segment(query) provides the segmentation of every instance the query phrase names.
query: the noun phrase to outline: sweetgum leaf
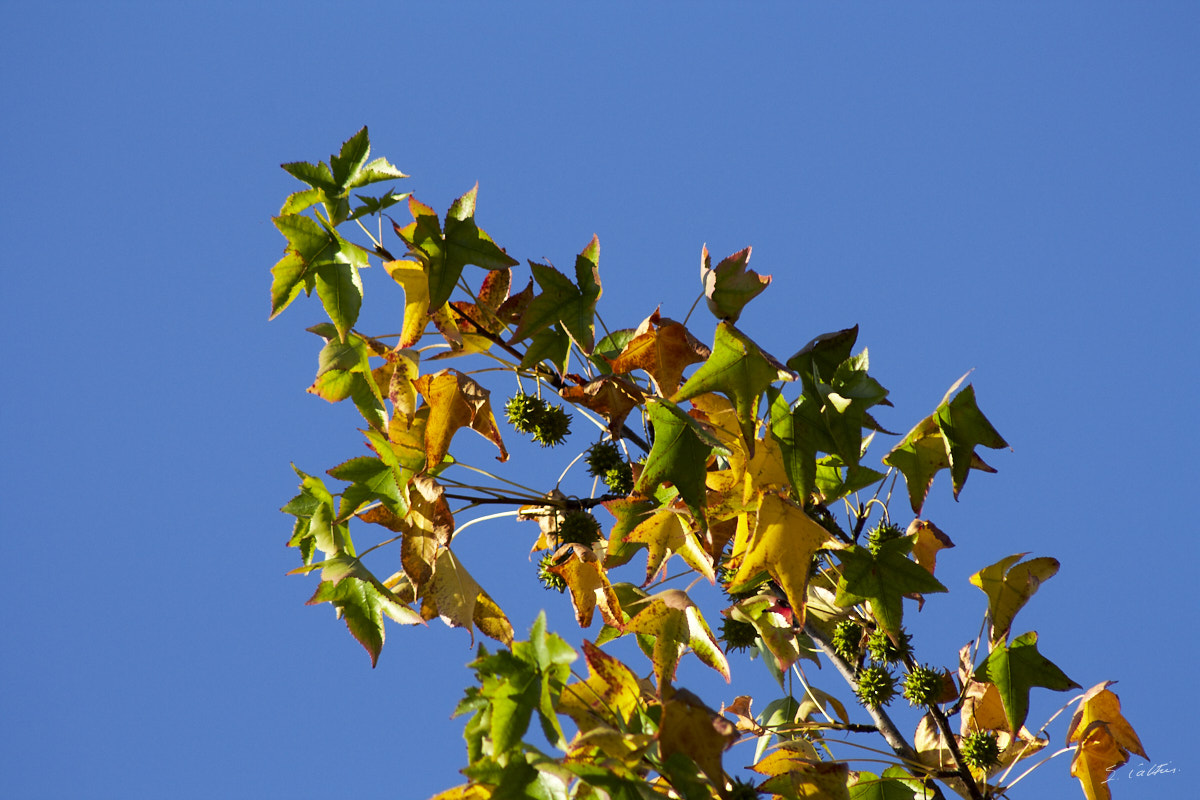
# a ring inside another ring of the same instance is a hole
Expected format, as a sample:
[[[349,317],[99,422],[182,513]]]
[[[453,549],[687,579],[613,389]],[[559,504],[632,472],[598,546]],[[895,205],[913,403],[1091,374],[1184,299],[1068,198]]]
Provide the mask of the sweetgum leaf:
[[[907,556],[914,543],[911,537],[901,537],[883,543],[875,554],[865,547],[853,545],[836,552],[842,567],[842,575],[838,583],[834,603],[844,607],[866,601],[879,626],[893,635],[899,635],[902,618],[902,600],[904,596],[917,593],[932,593],[949,591],[935,577]]]
[[[717,326],[712,354],[688,379],[671,400],[677,403],[711,391],[725,395],[734,405],[748,453],[753,453],[758,404],[766,389],[777,381],[792,381],[796,376],[728,322],[723,321]]]
[[[519,341],[529,338],[556,323],[560,324],[587,356],[594,350],[595,312],[597,302],[602,292],[598,271],[599,244],[595,236],[576,258],[576,278],[575,282],[551,265],[529,262],[534,277],[542,291],[527,306],[511,341]]]
[[[634,493],[647,498],[665,482],[671,482],[703,528],[707,527],[705,515],[705,485],[706,463],[713,450],[728,453],[727,449],[697,421],[686,414],[673,403],[662,399],[654,399],[648,403],[647,414],[654,431],[654,441],[642,472],[634,486]]]
[[[1029,692],[1032,687],[1037,686],[1059,691],[1081,687],[1069,678],[1055,665],[1037,651],[1037,632],[1031,631],[1018,637],[1009,645],[1002,642],[992,644],[993,648],[987,659],[975,672],[973,678],[994,684],[999,691],[1011,732],[1017,732],[1024,723],[1028,712]]]
[[[982,590],[988,597],[988,613],[992,626],[991,642],[1006,640],[1014,617],[1044,582],[1056,574],[1060,565],[1056,559],[1043,557],[1017,563],[1026,553],[1020,553],[1005,558],[971,576],[970,582]]]
[[[706,244],[702,249],[701,277],[707,304],[710,310],[719,320],[736,322],[746,304],[763,291],[771,281],[771,276],[762,276],[747,268],[751,253],[750,246],[724,259],[713,269]]]
[[[653,596],[647,605],[624,626],[627,631],[651,636],[654,642],[652,660],[660,691],[673,680],[680,656],[689,648],[706,664],[721,673],[728,683],[730,676],[728,664],[716,640],[699,610],[686,594],[679,590],[668,590]]]
[[[977,407],[973,386],[969,385],[956,395],[955,393],[967,376],[963,375],[948,391],[934,413],[919,422],[893,450],[883,459],[884,463],[899,469],[905,476],[914,513],[919,514],[936,473],[949,466],[952,473],[954,496],[956,501],[971,469],[996,472],[973,451],[977,445],[997,449],[1009,446]]]

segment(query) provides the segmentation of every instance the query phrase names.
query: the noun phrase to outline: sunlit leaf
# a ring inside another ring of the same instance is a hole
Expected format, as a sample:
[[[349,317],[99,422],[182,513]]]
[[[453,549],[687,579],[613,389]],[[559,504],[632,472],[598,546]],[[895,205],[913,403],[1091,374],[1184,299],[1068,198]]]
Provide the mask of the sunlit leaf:
[[[1006,640],[1014,617],[1038,589],[1042,583],[1055,575],[1059,568],[1059,561],[1048,557],[1035,558],[1017,564],[1026,553],[1019,553],[1005,558],[981,570],[970,577],[970,582],[982,590],[988,596],[988,612],[992,627],[991,642]]]
[[[771,276],[761,276],[747,267],[751,252],[750,246],[722,260],[715,268],[711,266],[711,258],[705,244],[702,249],[701,277],[705,296],[709,309],[719,320],[736,322],[746,304],[763,291],[771,281]]]
[[[1061,691],[1081,687],[1069,678],[1056,666],[1037,651],[1037,633],[1031,631],[1018,637],[1009,645],[1002,642],[994,643],[993,648],[986,661],[975,671],[974,679],[993,683],[998,690],[1005,709],[1010,731],[1017,731],[1024,723],[1027,715],[1030,689],[1035,686]]]

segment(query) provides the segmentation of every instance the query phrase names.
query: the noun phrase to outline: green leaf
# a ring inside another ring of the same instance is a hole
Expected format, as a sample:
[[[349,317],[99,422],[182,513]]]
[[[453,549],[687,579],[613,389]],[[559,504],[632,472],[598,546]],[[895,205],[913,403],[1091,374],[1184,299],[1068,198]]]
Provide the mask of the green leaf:
[[[954,394],[967,376],[963,375],[948,391],[934,413],[919,422],[893,450],[883,459],[884,463],[899,469],[905,476],[914,513],[919,514],[935,475],[942,469],[949,467],[952,473],[954,497],[956,501],[971,469],[996,472],[973,451],[979,445],[995,449],[1009,446],[977,407],[973,386],[969,385],[958,394]]]
[[[321,582],[307,604],[312,605],[328,602],[334,605],[338,616],[344,620],[351,634],[367,650],[374,668],[384,643],[384,616],[389,617],[404,624],[415,624],[421,621],[418,615],[391,597],[381,585],[377,585],[375,581],[348,576],[335,582],[327,580]]]
[[[411,193],[395,193],[390,192],[378,198],[369,197],[361,195],[355,195],[362,204],[352,212],[348,219],[352,221],[361,217],[375,215],[408,198]]]
[[[423,266],[428,276],[429,309],[432,314],[443,307],[449,299],[460,278],[464,266],[469,264],[479,266],[489,270],[514,266],[519,263],[507,255],[474,221],[477,185],[453,203],[446,217],[444,231],[432,209],[419,202],[413,197],[409,197],[409,209],[415,221],[402,228],[397,226],[395,230],[407,247],[409,254]]]
[[[988,598],[988,615],[992,625],[991,642],[1006,640],[1015,615],[1036,592],[1042,583],[1057,574],[1060,565],[1056,559],[1045,557],[1035,558],[1025,562],[1017,563],[1027,553],[1020,553],[1005,558],[981,570],[970,577],[970,582],[985,592]]]
[[[974,673],[975,680],[988,682],[997,686],[1012,733],[1018,731],[1024,723],[1028,712],[1029,690],[1035,686],[1061,691],[1082,688],[1068,677],[1055,665],[1037,651],[1037,632],[1031,631],[1016,638],[1011,645],[995,643],[987,659]]]
[[[849,797],[853,800],[913,800],[918,797],[913,788],[904,781],[895,777],[881,777],[869,772],[858,772],[857,783],[849,789]]]
[[[771,281],[771,276],[761,276],[747,268],[751,253],[750,246],[722,260],[714,269],[711,265],[711,260],[706,244],[702,249],[701,277],[707,304],[714,316],[723,321],[736,322],[746,304],[763,291]]]
[[[688,415],[672,402],[659,398],[648,402],[647,414],[654,433],[654,441],[642,472],[634,487],[634,494],[649,498],[662,483],[669,482],[674,486],[697,520],[701,530],[708,528],[705,513],[705,487],[706,463],[713,450],[728,454],[728,450],[700,423]]]
[[[558,322],[588,356],[594,349],[595,309],[602,292],[598,272],[599,242],[595,236],[576,259],[576,283],[551,265],[529,262],[534,277],[542,291],[528,305],[512,338],[515,342],[530,337]]]
[[[841,607],[867,602],[876,620],[883,629],[895,635],[899,635],[902,618],[902,600],[904,596],[916,593],[932,593],[948,591],[936,578],[907,555],[915,542],[915,537],[906,536],[884,542],[875,554],[865,547],[854,545],[835,552],[842,566],[842,575],[838,583],[834,602]]]
[[[400,489],[400,470],[383,462],[380,458],[367,456],[351,459],[327,471],[329,475],[352,484],[343,491],[336,521],[343,522],[349,519],[363,506],[372,501],[380,501],[391,511],[399,516],[404,516],[407,510],[407,504]]]
[[[854,327],[822,335],[815,338],[786,362],[788,367],[798,373],[801,379],[804,393],[817,397],[816,384],[820,382],[827,382],[839,365],[849,358],[858,335],[858,325]]]
[[[778,381],[792,381],[796,376],[728,322],[723,321],[717,325],[711,356],[692,374],[671,400],[676,403],[710,392],[725,394],[734,406],[748,452],[753,453],[759,401],[769,386]]]

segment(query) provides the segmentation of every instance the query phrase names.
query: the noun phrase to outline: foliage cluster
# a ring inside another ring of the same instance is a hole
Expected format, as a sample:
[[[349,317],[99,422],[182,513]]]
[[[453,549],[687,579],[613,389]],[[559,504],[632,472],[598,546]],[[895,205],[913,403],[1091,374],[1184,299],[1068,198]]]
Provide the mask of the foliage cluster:
[[[518,263],[475,222],[477,187],[458,198],[443,217],[408,194],[357,195],[365,186],[407,178],[384,158],[372,159],[365,127],[326,162],[282,165],[308,187],[289,196],[274,221],[288,245],[272,271],[271,318],[314,289],[329,319],[308,329],[322,340],[315,380],[307,391],[333,403],[350,400],[361,415],[367,453],[325,470],[338,486],[299,470],[300,492],[282,509],[296,518],[289,544],[300,552],[299,573],[320,575],[310,604],[330,603],[375,664],[385,643],[385,619],[416,626],[436,619],[498,641],[495,652],[480,644],[473,666],[478,679],[457,707],[466,718],[467,781],[437,798],[686,798],[934,798],[949,790],[976,800],[1007,792],[1050,742],[1026,727],[1031,688],[1063,692],[1080,687],[1040,652],[1037,634],[1012,628],[1017,612],[1059,567],[1053,558],[1010,555],[970,576],[987,597],[987,627],[949,663],[919,661],[904,618],[906,607],[948,590],[936,572],[937,553],[953,542],[921,513],[935,476],[946,469],[956,499],[973,471],[993,472],[976,450],[1007,447],[960,378],[933,411],[902,437],[885,430],[874,416],[889,394],[870,374],[867,350],[855,353],[857,326],[815,337],[784,361],[765,351],[738,325],[743,311],[771,282],[748,267],[749,247],[716,263],[702,251],[702,297],[717,323],[703,342],[682,323],[653,310],[633,327],[607,328],[596,311],[602,292],[597,238],[583,246],[570,273],[534,260],[523,288]],[[601,627],[576,650],[538,619],[520,642],[502,608],[470,574],[458,535],[470,524],[500,517],[524,519],[539,580],[569,597],[580,628]],[[1107,772],[1143,749],[1106,682],[1076,697],[1066,747],[1087,798],[1108,797]],[[456,436],[466,428],[492,443],[502,463],[510,460],[498,417],[551,452],[591,424],[597,432],[568,467],[594,476],[590,497],[569,496],[555,486],[522,485],[547,470],[521,463],[519,476],[456,459]],[[675,682],[677,665],[688,652],[731,681],[730,651],[759,654],[785,694],[755,710],[751,696],[737,695],[718,711]],[[363,300],[362,271],[374,256],[405,292],[399,334],[369,335],[356,328]],[[832,663],[871,722],[853,722],[844,702],[805,679],[802,659]],[[876,775],[833,753],[853,735],[881,736],[895,763]],[[718,636],[690,594],[707,583],[727,598]],[[905,736],[886,711],[900,698],[925,710],[916,731]],[[603,648],[621,636],[634,639],[649,663],[644,674]],[[728,749],[737,741],[756,742],[747,770],[731,778]],[[386,547],[398,553],[399,569],[376,575],[365,559]],[[899,436],[877,469],[866,462],[867,449],[877,436]],[[534,715],[553,754],[527,742]],[[404,250],[395,258],[383,241],[385,218]],[[390,210],[405,201],[412,221],[392,221]],[[370,244],[356,244],[343,234],[353,228]],[[891,502],[900,477],[908,496]],[[466,520],[472,509],[505,509]],[[496,395],[498,376],[515,388]],[[693,576],[686,590],[665,584]],[[587,675],[573,668],[581,650]]]

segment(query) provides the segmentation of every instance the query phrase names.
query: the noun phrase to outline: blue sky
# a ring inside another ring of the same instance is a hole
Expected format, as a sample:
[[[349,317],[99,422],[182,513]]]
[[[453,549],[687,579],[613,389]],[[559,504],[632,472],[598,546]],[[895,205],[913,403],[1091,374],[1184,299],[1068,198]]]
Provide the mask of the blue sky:
[[[289,520],[276,511],[296,490],[290,463],[315,473],[359,453],[352,412],[304,394],[316,366],[318,305],[301,301],[268,325],[268,272],[284,245],[269,219],[296,184],[279,163],[323,159],[360,126],[369,124],[374,150],[414,177],[402,186],[439,210],[479,181],[479,223],[516,257],[568,264],[595,233],[601,240],[602,313],[610,325],[634,325],[656,308],[681,319],[697,294],[700,245],[720,257],[752,244],[752,267],[775,278],[741,326],[765,348],[785,358],[815,335],[859,323],[875,376],[893,393],[883,424],[905,432],[969,369],[982,407],[1013,448],[988,456],[998,475],[974,474],[956,505],[942,476],[925,511],[959,545],[939,559],[939,575],[958,598],[915,614],[917,642],[948,662],[977,629],[985,598],[965,583],[971,572],[1015,552],[1057,556],[1064,565],[1017,620],[1040,634],[1040,650],[1084,687],[1110,678],[1152,759],[1178,773],[1120,780],[1116,797],[1178,797],[1199,766],[1190,721],[1200,706],[1185,685],[1196,649],[1195,418],[1200,194],[1199,10],[1193,3],[523,4],[9,3],[0,56],[0,159],[9,356],[0,408],[6,570],[0,687],[0,794],[11,797],[316,797],[350,792],[421,798],[456,783],[465,758],[460,721],[448,722],[473,653],[465,631],[392,629],[377,670],[326,607],[304,607],[315,580],[290,576]],[[569,609],[530,580],[522,528],[506,522],[474,526],[467,564],[523,631],[541,606],[573,642]],[[1041,768],[1014,797],[1076,796],[1066,755]],[[679,676],[715,706],[735,693],[691,664]],[[1035,690],[1030,720],[1047,718],[1067,697]],[[383,274],[368,275],[368,307],[389,293]],[[734,664],[735,676],[759,681],[760,664]],[[817,682],[833,691],[840,680],[826,669]],[[1061,744],[1065,717],[1049,729]]]

